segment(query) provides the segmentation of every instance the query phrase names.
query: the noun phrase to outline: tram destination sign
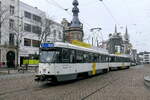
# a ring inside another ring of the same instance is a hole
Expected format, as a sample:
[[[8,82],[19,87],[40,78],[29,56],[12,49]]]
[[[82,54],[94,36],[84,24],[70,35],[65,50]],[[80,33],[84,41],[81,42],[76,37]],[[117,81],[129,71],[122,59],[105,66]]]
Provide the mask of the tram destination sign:
[[[52,43],[42,43],[41,46],[43,48],[49,48],[54,47],[54,44]]]

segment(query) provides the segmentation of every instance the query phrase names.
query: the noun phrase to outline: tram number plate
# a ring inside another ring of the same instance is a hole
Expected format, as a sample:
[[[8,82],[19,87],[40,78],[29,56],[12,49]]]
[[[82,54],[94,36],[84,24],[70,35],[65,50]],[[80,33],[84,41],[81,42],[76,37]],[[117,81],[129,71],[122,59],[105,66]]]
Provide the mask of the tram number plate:
[[[71,66],[63,66],[63,69],[67,69],[72,67]]]

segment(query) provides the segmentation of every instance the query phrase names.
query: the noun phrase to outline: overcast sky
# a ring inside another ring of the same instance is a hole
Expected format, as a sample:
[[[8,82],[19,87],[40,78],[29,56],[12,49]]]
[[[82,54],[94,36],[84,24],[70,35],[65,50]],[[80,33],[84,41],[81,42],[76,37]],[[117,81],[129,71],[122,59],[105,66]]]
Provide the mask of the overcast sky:
[[[79,6],[80,11],[79,16],[80,21],[84,24],[85,39],[86,38],[93,33],[89,32],[91,28],[100,27],[102,28],[101,33],[102,31],[102,35],[99,35],[100,39],[98,40],[102,40],[102,36],[104,40],[108,39],[108,35],[109,33],[113,33],[114,31],[115,24],[116,24],[118,28],[118,32],[122,32],[124,35],[126,24],[128,27],[128,31],[130,36],[130,40],[133,45],[134,48],[138,49],[138,51],[150,51],[150,27],[150,0],[103,0],[103,2],[98,0],[78,0],[80,5]],[[71,11],[73,6],[72,5],[72,1],[74,0],[20,0],[32,6],[37,7],[42,10],[46,12],[48,16],[49,16],[54,20],[60,23],[63,17],[71,21],[72,17],[72,13]],[[68,11],[62,10],[64,9],[68,9]]]

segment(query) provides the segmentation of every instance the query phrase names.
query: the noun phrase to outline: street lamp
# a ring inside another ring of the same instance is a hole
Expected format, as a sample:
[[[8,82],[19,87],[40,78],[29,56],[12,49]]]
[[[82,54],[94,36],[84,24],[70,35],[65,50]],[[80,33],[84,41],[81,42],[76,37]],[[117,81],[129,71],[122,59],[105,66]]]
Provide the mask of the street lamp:
[[[90,31],[92,32],[97,31],[98,33],[99,31],[102,37],[102,41],[103,41],[103,37],[101,32],[100,31],[103,29],[99,27],[95,27],[97,28],[91,28]],[[93,46],[94,39],[92,35],[92,44]],[[98,37],[96,37],[97,45],[98,47]],[[94,32],[94,34],[95,34],[95,33]]]

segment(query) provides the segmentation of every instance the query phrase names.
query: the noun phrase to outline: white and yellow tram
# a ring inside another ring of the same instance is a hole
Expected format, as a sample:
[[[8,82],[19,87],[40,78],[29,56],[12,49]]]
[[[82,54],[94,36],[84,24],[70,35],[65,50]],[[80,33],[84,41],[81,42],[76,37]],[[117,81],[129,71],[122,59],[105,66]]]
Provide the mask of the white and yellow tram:
[[[89,48],[85,48],[83,47],[77,46],[67,43],[61,43],[58,42],[54,43],[45,43],[41,44],[40,53],[40,58],[39,69],[35,80],[38,81],[55,81],[53,82],[60,81],[64,81],[76,79],[79,77],[83,77],[95,75],[103,72],[107,72],[110,70],[108,69],[121,68],[128,68],[130,65],[130,58],[127,56],[120,56],[109,54],[106,52]]]

